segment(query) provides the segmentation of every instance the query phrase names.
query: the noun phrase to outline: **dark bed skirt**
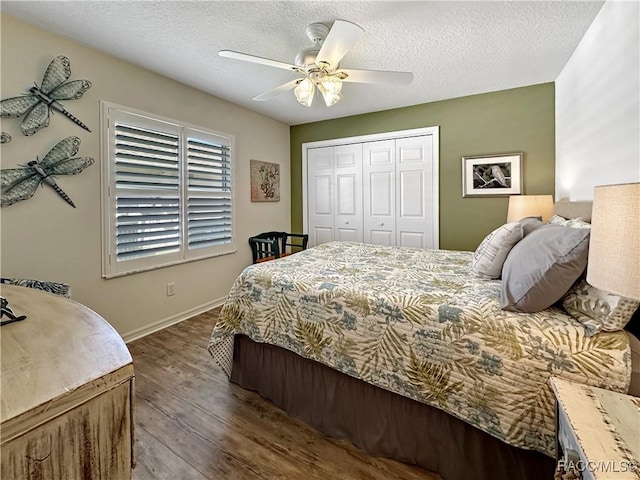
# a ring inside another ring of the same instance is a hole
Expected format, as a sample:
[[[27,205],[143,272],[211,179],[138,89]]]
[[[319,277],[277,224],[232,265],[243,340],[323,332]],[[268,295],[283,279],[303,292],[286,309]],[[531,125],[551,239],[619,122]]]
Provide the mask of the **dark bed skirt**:
[[[371,455],[392,458],[406,463],[419,465],[442,476],[444,480],[496,480],[503,479],[534,480],[553,479],[556,461],[544,454],[511,446],[438,409],[376,387],[276,346],[257,343],[242,335],[236,335],[231,381],[247,389],[254,390],[294,417],[299,418],[330,437],[347,439]]]

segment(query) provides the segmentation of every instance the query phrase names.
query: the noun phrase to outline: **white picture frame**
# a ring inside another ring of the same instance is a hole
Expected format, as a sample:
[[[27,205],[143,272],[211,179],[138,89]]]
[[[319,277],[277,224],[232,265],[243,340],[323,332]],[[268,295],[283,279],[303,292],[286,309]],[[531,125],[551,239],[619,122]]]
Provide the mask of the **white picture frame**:
[[[499,154],[462,157],[463,197],[484,196],[499,196],[518,195],[522,193],[522,167],[523,153],[508,153],[506,154]]]

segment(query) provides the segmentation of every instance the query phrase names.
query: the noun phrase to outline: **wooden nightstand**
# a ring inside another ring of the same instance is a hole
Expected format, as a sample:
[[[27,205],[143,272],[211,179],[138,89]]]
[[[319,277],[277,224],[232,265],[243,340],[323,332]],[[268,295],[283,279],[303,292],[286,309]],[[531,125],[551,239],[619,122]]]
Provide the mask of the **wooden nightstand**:
[[[580,478],[588,480],[640,479],[640,398],[571,382],[557,378],[552,378],[551,382],[557,401],[556,447],[559,471],[570,472],[564,478]]]
[[[133,452],[133,390],[134,372],[131,356],[121,337],[105,320],[87,307],[63,297],[25,287],[2,285],[1,292],[17,315],[28,315],[25,320],[1,326],[1,369],[0,448],[1,452],[0,475],[1,479],[48,480],[103,479],[124,480],[132,478]]]

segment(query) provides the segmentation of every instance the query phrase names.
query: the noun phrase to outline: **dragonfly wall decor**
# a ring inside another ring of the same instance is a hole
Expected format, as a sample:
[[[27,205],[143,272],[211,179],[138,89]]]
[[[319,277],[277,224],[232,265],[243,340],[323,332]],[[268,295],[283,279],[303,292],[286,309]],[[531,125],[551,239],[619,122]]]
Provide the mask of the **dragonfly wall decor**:
[[[64,139],[51,149],[41,161],[35,160],[30,161],[27,165],[20,168],[2,169],[0,173],[1,206],[4,207],[32,197],[40,184],[46,184],[50,186],[68,203],[75,208],[75,205],[71,199],[56,183],[53,176],[58,175],[75,175],[94,163],[94,159],[90,157],[81,157],[71,158],[79,151],[80,139],[72,136]]]
[[[25,115],[21,125],[21,129],[24,135],[29,136],[48,126],[51,110],[57,110],[85,130],[91,131],[86,125],[68,111],[57,101],[79,99],[93,85],[87,80],[75,80],[66,82],[71,75],[70,62],[66,56],[58,56],[52,60],[45,73],[40,88],[37,84],[29,89],[29,93],[21,96],[5,99],[0,102],[0,116],[15,118]]]

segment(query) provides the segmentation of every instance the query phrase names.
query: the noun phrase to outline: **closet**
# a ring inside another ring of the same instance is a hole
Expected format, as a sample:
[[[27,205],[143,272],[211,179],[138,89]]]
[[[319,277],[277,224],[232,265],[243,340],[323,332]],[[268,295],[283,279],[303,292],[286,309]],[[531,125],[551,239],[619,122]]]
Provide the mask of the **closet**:
[[[313,246],[335,240],[425,248],[438,248],[438,127],[436,127],[303,144],[303,211],[305,231],[309,233],[309,245]]]

